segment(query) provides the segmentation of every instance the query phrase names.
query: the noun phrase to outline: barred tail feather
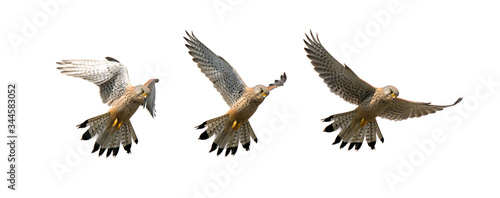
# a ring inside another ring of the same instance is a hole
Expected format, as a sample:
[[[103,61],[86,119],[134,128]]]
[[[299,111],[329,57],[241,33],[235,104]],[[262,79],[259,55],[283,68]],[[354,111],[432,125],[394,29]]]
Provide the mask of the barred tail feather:
[[[226,121],[229,117],[229,114],[225,114],[225,115],[214,118],[203,123],[194,128],[199,129],[208,128],[200,135],[199,139],[201,140],[204,140],[210,138],[212,135],[217,133],[218,134],[224,127],[226,123]]]
[[[97,139],[94,145],[92,152],[93,153],[99,150],[99,157],[107,150],[106,157],[110,156],[112,153],[114,157],[118,154],[120,143],[123,145],[128,154],[130,153],[131,143],[132,138],[137,144],[137,138],[129,120],[124,124],[121,127],[117,132],[111,125],[110,112],[91,118],[76,126],[79,128],[84,128],[88,126],[89,128],[82,136],[82,140],[88,140],[92,138],[97,135]]]
[[[109,113],[105,113],[86,120],[82,123],[76,126],[79,128],[85,128],[89,125],[89,129],[82,135],[82,140],[86,140],[90,139],[100,132],[101,131],[105,130],[109,123],[108,124],[110,114]]]
[[[335,131],[340,128],[346,128],[346,127],[350,122],[355,114],[355,110],[347,112],[338,114],[337,114],[330,116],[324,119],[321,120],[324,122],[328,122],[333,121],[333,123],[329,125],[325,128],[324,132],[331,132]]]
[[[235,155],[237,151],[240,142],[247,152],[249,149],[251,138],[256,142],[258,141],[254,132],[251,127],[249,122],[242,124],[239,129],[235,131],[228,122],[229,115],[225,113],[225,115],[209,120],[203,123],[195,128],[200,129],[206,128],[206,130],[200,135],[199,139],[204,140],[209,138],[215,134],[216,137],[209,152],[217,151],[217,155],[220,155],[226,148],[225,156],[231,155]]]
[[[354,110],[347,112],[330,116],[322,120],[325,122],[333,121],[333,123],[327,126],[324,131],[327,132],[331,132],[335,131],[340,128],[341,130],[333,143],[333,145],[340,143],[340,148],[342,148],[349,144],[348,149],[349,150],[353,149],[358,150],[362,147],[363,139],[365,139],[372,150],[375,149],[376,137],[378,136],[383,143],[384,139],[376,121],[374,120],[362,127],[353,119],[356,113]]]
[[[250,145],[251,141],[250,138],[252,138],[257,144],[258,140],[249,122],[244,123],[239,130],[237,130],[241,132],[240,137],[240,142],[245,149],[245,150],[249,151],[250,149]]]

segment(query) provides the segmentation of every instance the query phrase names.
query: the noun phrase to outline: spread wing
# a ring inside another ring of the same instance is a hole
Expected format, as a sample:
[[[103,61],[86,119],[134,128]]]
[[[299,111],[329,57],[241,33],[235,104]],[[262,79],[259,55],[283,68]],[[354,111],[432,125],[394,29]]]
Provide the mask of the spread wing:
[[[156,93],[155,84],[159,82],[159,79],[151,79],[147,82],[146,82],[144,86],[146,86],[150,89],[150,93],[147,97],[143,105],[150,113],[152,117],[154,117],[156,116],[155,103],[155,97]]]
[[[188,38],[184,37],[188,44],[185,44],[189,50],[189,54],[193,57],[193,61],[196,62],[201,71],[207,76],[214,85],[214,86],[222,96],[227,104],[231,106],[240,98],[244,91],[247,86],[245,84],[241,78],[231,65],[221,57],[215,54],[200,41],[195,37],[193,33],[190,34],[186,31]]]
[[[126,67],[121,64],[117,60],[110,57],[106,57],[106,60],[64,60],[56,63],[62,66],[58,67],[62,74],[81,78],[91,82],[99,86],[102,102],[111,105],[116,100],[122,96],[130,84],[128,74]]]
[[[278,87],[283,86],[287,79],[286,73],[284,73],[284,74],[280,76],[280,80],[275,80],[275,82],[268,85],[270,86],[267,87],[269,91],[273,90],[273,89]]]
[[[378,116],[388,119],[397,121],[404,120],[410,118],[419,117],[433,113],[442,110],[447,107],[453,106],[459,103],[463,98],[459,98],[454,104],[448,105],[432,105],[429,103],[415,102],[397,98]]]
[[[311,38],[306,34],[307,42],[305,39],[306,48],[304,48],[307,53],[307,57],[310,59],[315,71],[319,73],[319,75],[324,81],[330,89],[330,91],[341,97],[348,102],[358,105],[367,98],[375,93],[375,88],[361,79],[348,67],[339,63],[321,44],[317,35],[315,38],[311,31]]]

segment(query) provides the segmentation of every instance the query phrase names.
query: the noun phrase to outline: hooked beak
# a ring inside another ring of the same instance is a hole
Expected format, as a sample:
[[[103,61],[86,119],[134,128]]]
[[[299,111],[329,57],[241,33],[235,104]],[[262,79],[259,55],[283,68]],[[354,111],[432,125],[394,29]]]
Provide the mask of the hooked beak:
[[[391,95],[393,99],[397,97],[393,92]]]
[[[145,93],[144,93],[141,95],[145,98],[149,96]]]
[[[267,94],[263,93],[261,94],[265,99],[267,96]]]

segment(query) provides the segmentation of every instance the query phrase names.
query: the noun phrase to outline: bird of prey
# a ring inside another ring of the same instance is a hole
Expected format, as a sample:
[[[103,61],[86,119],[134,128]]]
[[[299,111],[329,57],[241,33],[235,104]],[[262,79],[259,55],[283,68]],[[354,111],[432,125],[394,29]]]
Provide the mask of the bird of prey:
[[[304,39],[306,46],[305,50],[315,70],[327,85],[330,89],[330,91],[338,95],[346,101],[359,106],[352,111],[333,115],[322,120],[326,122],[334,121],[323,130],[326,132],[331,132],[341,128],[340,132],[333,143],[334,144],[341,143],[340,148],[344,147],[349,143],[348,151],[352,149],[359,150],[362,144],[364,138],[373,151],[375,148],[377,135],[383,144],[384,139],[376,121],[376,117],[380,117],[397,121],[427,115],[459,103],[462,99],[461,97],[454,103],[450,105],[433,105],[426,103],[409,101],[404,99],[398,98],[399,92],[397,88],[391,85],[380,88],[374,87],[358,77],[347,65],[340,64],[322,45],[317,35],[315,38],[311,30],[310,37],[306,34],[307,41]]]
[[[64,60],[56,63],[62,66],[56,68],[63,74],[81,78],[96,84],[100,90],[100,95],[103,103],[106,103],[111,106],[108,112],[86,120],[76,127],[81,128],[90,127],[82,136],[82,140],[89,140],[97,134],[97,138],[92,153],[99,151],[99,157],[107,150],[106,158],[112,153],[115,158],[119,150],[120,142],[128,153],[131,153],[132,140],[137,144],[138,140],[134,130],[130,121],[131,116],[135,113],[139,106],[142,105],[148,110],[153,118],[155,117],[155,94],[156,96],[155,85],[160,79],[151,79],[143,85],[132,86],[129,81],[127,68],[114,58],[106,57],[105,60]]]
[[[252,88],[247,87],[234,68],[225,60],[214,53],[195,37],[193,33],[189,34],[186,30],[187,38],[183,37],[187,42],[186,46],[189,50],[189,53],[200,69],[213,84],[230,108],[224,115],[206,121],[195,128],[200,129],[207,128],[199,137],[200,141],[210,138],[215,133],[216,137],[209,152],[215,151],[218,147],[217,155],[220,155],[226,147],[226,157],[230,152],[233,156],[237,151],[239,142],[248,152],[250,145],[250,137],[257,143],[258,140],[248,120],[254,113],[258,107],[269,94],[270,91],[284,84],[287,78],[285,72],[281,78],[268,86],[258,85]]]

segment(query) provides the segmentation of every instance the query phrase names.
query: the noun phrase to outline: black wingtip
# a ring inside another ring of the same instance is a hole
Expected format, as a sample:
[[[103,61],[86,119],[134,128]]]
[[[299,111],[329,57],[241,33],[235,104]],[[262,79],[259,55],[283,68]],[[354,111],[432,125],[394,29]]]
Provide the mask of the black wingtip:
[[[129,145],[124,146],[124,148],[127,152],[128,153],[130,154],[131,152],[131,148],[132,144],[127,144]]]
[[[79,128],[85,128],[87,126],[88,122],[88,120],[85,120],[84,122],[76,126]]]
[[[111,57],[105,57],[106,60],[115,62],[119,63],[119,61]]]
[[[461,98],[458,98],[456,102],[450,106],[453,106],[457,104],[462,101],[463,97],[459,97]]]
[[[201,124],[195,127],[197,129],[201,129],[205,128],[205,126],[207,122],[206,121]]]
[[[135,139],[134,141],[137,145],[138,143],[138,139]]]
[[[384,138],[380,138],[380,140],[383,144],[384,142]]]
[[[96,142],[94,145],[94,147],[91,153],[93,153],[97,151],[99,149],[100,145]]]
[[[214,151],[217,149],[218,145],[215,143],[213,143],[209,152],[209,153]]]
[[[374,150],[375,148],[376,141],[372,141],[374,142],[369,142],[368,144],[371,149]]]
[[[224,149],[225,148],[219,148],[217,152],[217,156],[219,156],[222,152]]]
[[[244,143],[243,148],[245,148],[246,151],[249,151],[250,149],[250,142],[249,142],[245,144]]]
[[[258,143],[258,139],[256,138],[254,139],[255,143]]]
[[[334,131],[334,129],[333,124],[331,124],[327,126],[324,130],[324,132],[330,132]]]
[[[205,132],[204,132],[199,136],[199,140],[205,140],[209,138],[209,136],[206,130]]]
[[[348,142],[342,142],[340,146],[340,150],[341,149],[346,146]]]
[[[332,144],[333,145],[340,143],[342,139],[341,137],[337,136],[335,140]]]
[[[227,148],[225,153],[225,157],[226,156],[230,155],[228,154],[231,153],[232,148]]]
[[[82,138],[80,139],[85,140],[89,140],[91,137],[90,133],[88,132],[90,131],[86,131],[82,136]]]

